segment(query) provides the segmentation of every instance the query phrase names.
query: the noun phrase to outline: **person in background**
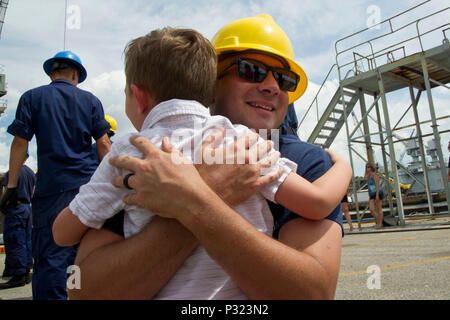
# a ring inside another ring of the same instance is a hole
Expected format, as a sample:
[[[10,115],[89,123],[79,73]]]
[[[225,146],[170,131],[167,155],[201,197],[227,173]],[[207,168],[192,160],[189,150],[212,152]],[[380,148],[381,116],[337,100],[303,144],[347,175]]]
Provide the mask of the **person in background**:
[[[115,119],[111,116],[107,115],[105,115],[105,120],[109,123],[110,127],[110,128],[107,134],[110,142],[111,144],[113,143],[111,139],[115,134],[117,129],[117,123]],[[100,162],[100,160],[99,155],[97,149],[97,144],[93,142],[92,147],[93,151],[96,158],[97,164],[101,163]]]
[[[17,186],[17,192],[15,197],[5,197],[6,192],[12,192],[5,189],[0,204],[0,209],[5,215],[3,229],[3,233],[5,248],[5,267],[2,278],[10,278],[8,282],[0,283],[0,289],[5,289],[23,286],[31,282],[31,277],[30,270],[33,264],[32,260],[31,243],[32,221],[32,214],[30,205],[33,194],[36,181],[36,177],[32,169],[25,165],[25,162],[28,157],[28,153],[20,171]],[[6,186],[8,183],[9,173],[7,173],[1,186]]]
[[[111,140],[111,138],[115,135],[117,128],[117,123],[115,119],[111,116],[107,115],[105,115],[105,120],[109,123],[110,127],[110,129],[107,134],[109,139]]]
[[[54,220],[59,212],[68,205],[78,192],[80,186],[88,182],[97,166],[92,146],[92,138],[96,139],[98,153],[101,159],[111,149],[107,133],[110,127],[104,116],[103,107],[99,99],[89,92],[78,88],[77,85],[86,79],[87,73],[79,57],[71,51],[62,51],[44,62],[43,69],[50,78],[52,83],[26,91],[20,98],[14,120],[7,130],[14,138],[11,145],[9,165],[9,179],[5,196],[13,199],[17,193],[19,174],[27,152],[29,141],[36,135],[38,166],[36,188],[32,202],[32,240],[33,266],[32,287],[33,299],[41,300],[56,299],[67,299],[66,281],[68,276],[67,267],[74,263],[77,247],[59,247],[54,242],[51,229]]]
[[[376,228],[383,228],[383,219],[382,202],[384,194],[380,183],[380,179],[376,171],[375,164],[368,162],[365,167],[365,174],[364,178],[367,179],[367,183],[369,196],[369,207],[371,215],[375,218]]]
[[[352,232],[353,230],[353,226],[350,214],[349,213],[349,208],[348,203],[349,193],[347,192],[346,196],[345,194],[341,202],[342,210],[347,222],[349,226],[349,231]]]

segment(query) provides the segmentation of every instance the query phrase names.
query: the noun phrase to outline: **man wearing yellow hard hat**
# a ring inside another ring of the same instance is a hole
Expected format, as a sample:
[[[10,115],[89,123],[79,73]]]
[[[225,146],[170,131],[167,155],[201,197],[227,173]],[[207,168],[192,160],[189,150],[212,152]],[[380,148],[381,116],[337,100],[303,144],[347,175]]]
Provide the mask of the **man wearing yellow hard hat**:
[[[148,149],[143,142],[139,147],[147,156],[145,160],[129,157],[118,157],[116,165],[136,172],[127,182],[137,193],[130,204],[145,206],[145,190],[157,185],[162,194],[167,194],[184,209],[181,222],[204,215],[208,216],[208,224],[198,223],[189,231],[174,219],[164,219],[157,217],[136,236],[125,240],[120,235],[120,224],[99,231],[93,230],[82,240],[79,255],[90,258],[82,261],[83,276],[86,280],[81,297],[85,299],[99,297],[118,299],[129,298],[151,298],[161,289],[200,241],[212,257],[217,260],[250,299],[330,299],[334,297],[339,271],[342,237],[342,213],[339,205],[326,219],[318,221],[306,220],[271,202],[275,227],[273,239],[258,231],[217,196],[211,197],[211,191],[198,175],[192,174],[193,167],[189,165],[177,166],[170,162],[162,163],[160,157],[148,153]],[[285,118],[288,105],[303,95],[307,86],[307,77],[295,59],[290,39],[268,14],[234,20],[218,31],[212,41],[218,55],[218,77],[215,101],[211,113],[227,116],[233,123],[240,123],[255,129],[278,129]],[[259,177],[249,178],[248,166],[215,165],[212,169],[205,165],[198,167],[204,181],[213,181],[214,189],[218,194],[237,193],[244,200],[264,186]],[[298,163],[298,173],[313,182],[332,166],[327,154],[319,147],[302,142],[295,134],[280,135],[280,151],[282,155]],[[167,174],[179,183],[175,189],[170,189],[148,171],[151,166],[158,164],[166,169],[157,176]],[[198,182],[198,189],[189,193],[193,197],[183,197],[186,186],[183,182],[186,175]],[[119,279],[111,287],[111,277],[127,274]],[[117,263],[117,256],[121,256],[121,262]]]
[[[111,144],[112,144],[112,142],[111,138],[115,135],[117,128],[117,123],[115,119],[112,116],[108,115],[105,114],[104,118],[108,123],[110,127],[108,132],[107,133],[108,138]],[[97,166],[98,166],[100,162],[100,158],[97,151],[97,147],[96,143],[93,143],[92,146],[93,151]]]
[[[109,124],[110,125],[110,129],[107,134],[110,140],[115,134],[117,129],[117,123],[115,119],[111,116],[107,115],[105,115],[105,119]]]

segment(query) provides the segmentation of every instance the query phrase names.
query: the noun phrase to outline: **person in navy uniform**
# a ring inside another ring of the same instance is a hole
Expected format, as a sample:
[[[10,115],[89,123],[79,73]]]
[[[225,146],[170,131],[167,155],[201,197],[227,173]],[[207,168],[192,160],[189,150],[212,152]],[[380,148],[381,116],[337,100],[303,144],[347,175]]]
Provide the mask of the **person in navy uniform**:
[[[112,117],[108,115],[105,115],[105,120],[109,123],[110,127],[110,128],[107,134],[111,144],[114,142],[110,139],[115,135],[117,128],[117,124],[116,120]],[[97,147],[96,143],[93,143],[92,146],[96,159],[97,167],[100,163],[100,159],[97,151]]]
[[[0,289],[5,289],[23,286],[31,281],[30,270],[32,266],[31,241],[31,208],[30,204],[36,181],[36,177],[32,169],[23,164],[19,176],[17,187],[17,197],[12,201],[7,202],[2,200],[0,203],[0,209],[5,215],[3,231],[6,257],[5,258],[5,268],[4,277],[11,277],[7,283],[0,283]],[[8,173],[6,173],[2,186],[6,186],[8,182]]]
[[[54,243],[52,235],[52,224],[58,213],[69,204],[78,192],[80,186],[88,182],[97,165],[92,147],[92,137],[96,140],[97,150],[101,160],[111,147],[107,134],[110,127],[104,116],[104,111],[100,100],[89,92],[76,87],[87,78],[87,73],[78,56],[70,51],[62,51],[43,63],[44,72],[53,80],[50,84],[38,87],[25,92],[19,100],[15,119],[6,131],[14,136],[11,146],[9,168],[9,179],[6,192],[9,197],[14,196],[10,190],[16,188],[21,165],[24,161],[29,141],[36,135],[38,166],[38,170],[35,194],[32,201],[32,251],[34,259],[32,285],[33,299],[39,300],[58,299],[67,299],[66,283],[67,279],[67,268],[74,263],[77,247],[59,247]]]

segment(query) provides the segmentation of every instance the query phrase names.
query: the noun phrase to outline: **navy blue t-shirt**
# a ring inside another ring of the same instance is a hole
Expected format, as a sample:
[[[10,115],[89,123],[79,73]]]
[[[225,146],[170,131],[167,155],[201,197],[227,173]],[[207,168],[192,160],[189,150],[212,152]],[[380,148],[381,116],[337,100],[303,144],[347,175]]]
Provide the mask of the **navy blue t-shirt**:
[[[292,128],[295,132],[297,129],[298,125],[298,121],[293,103],[292,103],[288,105],[287,113],[283,122],[281,125],[282,127],[287,128]]]
[[[319,146],[301,141],[298,136],[289,134],[287,135],[279,135],[279,149],[282,157],[287,158],[296,163],[297,163],[297,173],[311,183],[320,177],[331,168],[332,163],[327,153]],[[268,201],[271,210],[274,218],[274,230],[273,237],[278,239],[280,228],[287,222],[293,219],[301,217],[298,214],[294,213],[278,204]],[[340,204],[325,218],[337,222],[342,227],[342,213],[341,206]]]
[[[47,85],[38,87],[25,92],[20,98],[16,113],[16,118],[8,128],[8,133],[19,136],[29,141],[36,135],[38,163],[38,175],[35,193],[36,197],[45,196],[78,188],[89,181],[97,166],[94,153],[92,151],[92,137],[96,140],[108,132],[110,126],[104,118],[104,113],[101,101],[91,93],[78,88],[66,80],[58,79]]]
[[[20,171],[17,187],[18,199],[23,203],[30,203],[33,194],[33,190],[36,182],[36,176],[31,168],[25,165],[23,165]],[[2,186],[7,186],[9,178],[9,171],[8,171],[3,182]]]

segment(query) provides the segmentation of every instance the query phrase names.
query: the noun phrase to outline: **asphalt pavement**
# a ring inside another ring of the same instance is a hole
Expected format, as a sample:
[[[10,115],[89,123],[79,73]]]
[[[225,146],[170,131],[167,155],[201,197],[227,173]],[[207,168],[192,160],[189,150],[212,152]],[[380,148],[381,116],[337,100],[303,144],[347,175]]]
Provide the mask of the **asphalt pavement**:
[[[342,300],[450,300],[450,228],[449,217],[432,218],[415,219],[406,222],[405,226],[386,227],[382,229],[375,229],[372,222],[362,224],[361,228],[349,233],[348,226],[344,224],[346,234],[343,239],[340,274],[336,291],[335,299]],[[31,284],[18,288],[0,290],[0,300],[32,300]],[[0,275],[3,271],[5,255],[0,253]]]
[[[401,228],[391,228],[367,230],[360,232],[356,231],[350,234],[346,234],[343,240],[340,274],[336,292],[335,299],[342,300],[450,300],[450,224],[447,217],[440,223],[426,225],[412,225]]]

